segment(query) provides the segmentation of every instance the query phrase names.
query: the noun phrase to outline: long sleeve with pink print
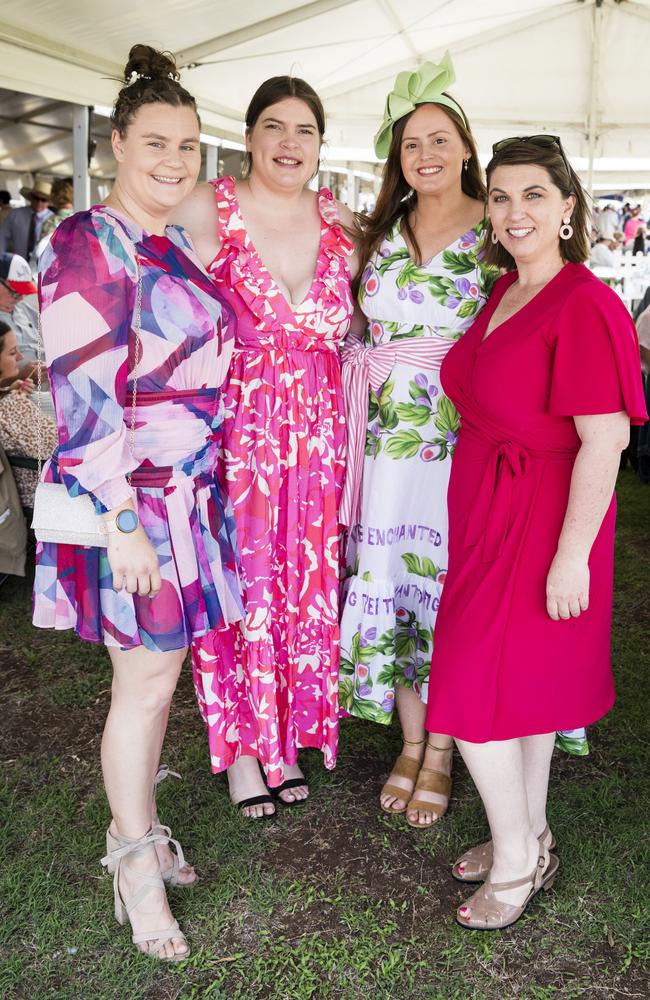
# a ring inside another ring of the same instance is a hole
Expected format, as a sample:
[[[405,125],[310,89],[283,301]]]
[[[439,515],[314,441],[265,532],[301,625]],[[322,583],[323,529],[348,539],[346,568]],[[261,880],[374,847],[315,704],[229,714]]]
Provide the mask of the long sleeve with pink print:
[[[75,214],[60,224],[42,257],[39,284],[42,335],[56,413],[59,443],[54,457],[61,479],[72,496],[90,493],[99,514],[116,507],[134,496],[126,476],[139,464],[130,451],[125,413],[130,335],[137,284],[135,249],[127,234],[115,219],[97,209]]]

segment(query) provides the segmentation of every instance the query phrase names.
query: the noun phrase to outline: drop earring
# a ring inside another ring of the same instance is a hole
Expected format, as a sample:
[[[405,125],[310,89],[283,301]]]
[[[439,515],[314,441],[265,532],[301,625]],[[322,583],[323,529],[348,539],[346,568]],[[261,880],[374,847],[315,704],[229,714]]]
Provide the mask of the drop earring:
[[[463,168],[466,172],[468,170],[469,158],[469,157],[466,159],[464,159],[463,164]]]
[[[570,224],[570,217],[566,218],[563,218],[563,224],[560,228],[559,233],[560,238],[564,240],[568,240],[572,237],[574,232],[573,228]]]

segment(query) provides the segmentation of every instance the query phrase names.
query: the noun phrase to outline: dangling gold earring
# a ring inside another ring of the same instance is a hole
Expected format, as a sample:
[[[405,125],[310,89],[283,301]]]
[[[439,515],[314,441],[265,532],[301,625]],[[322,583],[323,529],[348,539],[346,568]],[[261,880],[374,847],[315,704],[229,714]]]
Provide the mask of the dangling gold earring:
[[[559,233],[560,238],[564,240],[568,240],[572,237],[574,232],[573,228],[570,224],[570,217],[566,218],[563,218],[563,224],[560,228]]]
[[[469,158],[469,157],[466,159],[464,159],[463,164],[463,168],[466,172],[468,170]]]
[[[491,240],[492,244],[496,245],[499,241],[495,231],[492,228],[491,235]]]

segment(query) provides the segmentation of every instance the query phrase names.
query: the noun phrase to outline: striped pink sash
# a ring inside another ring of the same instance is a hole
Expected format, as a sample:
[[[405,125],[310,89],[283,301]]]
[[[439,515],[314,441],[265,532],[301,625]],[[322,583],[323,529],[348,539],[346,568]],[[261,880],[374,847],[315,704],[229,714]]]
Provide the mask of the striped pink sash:
[[[395,365],[400,363],[413,365],[429,371],[438,369],[454,342],[441,337],[431,336],[391,342],[372,347],[347,347],[343,354],[342,382],[346,409],[347,441],[346,473],[339,519],[342,524],[349,527],[359,519],[361,512],[361,491],[367,427],[369,386],[377,392],[388,378]]]

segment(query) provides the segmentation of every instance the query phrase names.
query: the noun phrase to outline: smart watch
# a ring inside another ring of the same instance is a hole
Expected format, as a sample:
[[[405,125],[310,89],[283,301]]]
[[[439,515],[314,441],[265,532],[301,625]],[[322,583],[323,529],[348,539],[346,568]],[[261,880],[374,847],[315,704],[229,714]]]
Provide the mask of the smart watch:
[[[119,512],[113,521],[104,521],[104,527],[108,532],[117,531],[123,534],[129,534],[135,531],[139,524],[139,519],[137,513],[131,509],[127,508]]]

